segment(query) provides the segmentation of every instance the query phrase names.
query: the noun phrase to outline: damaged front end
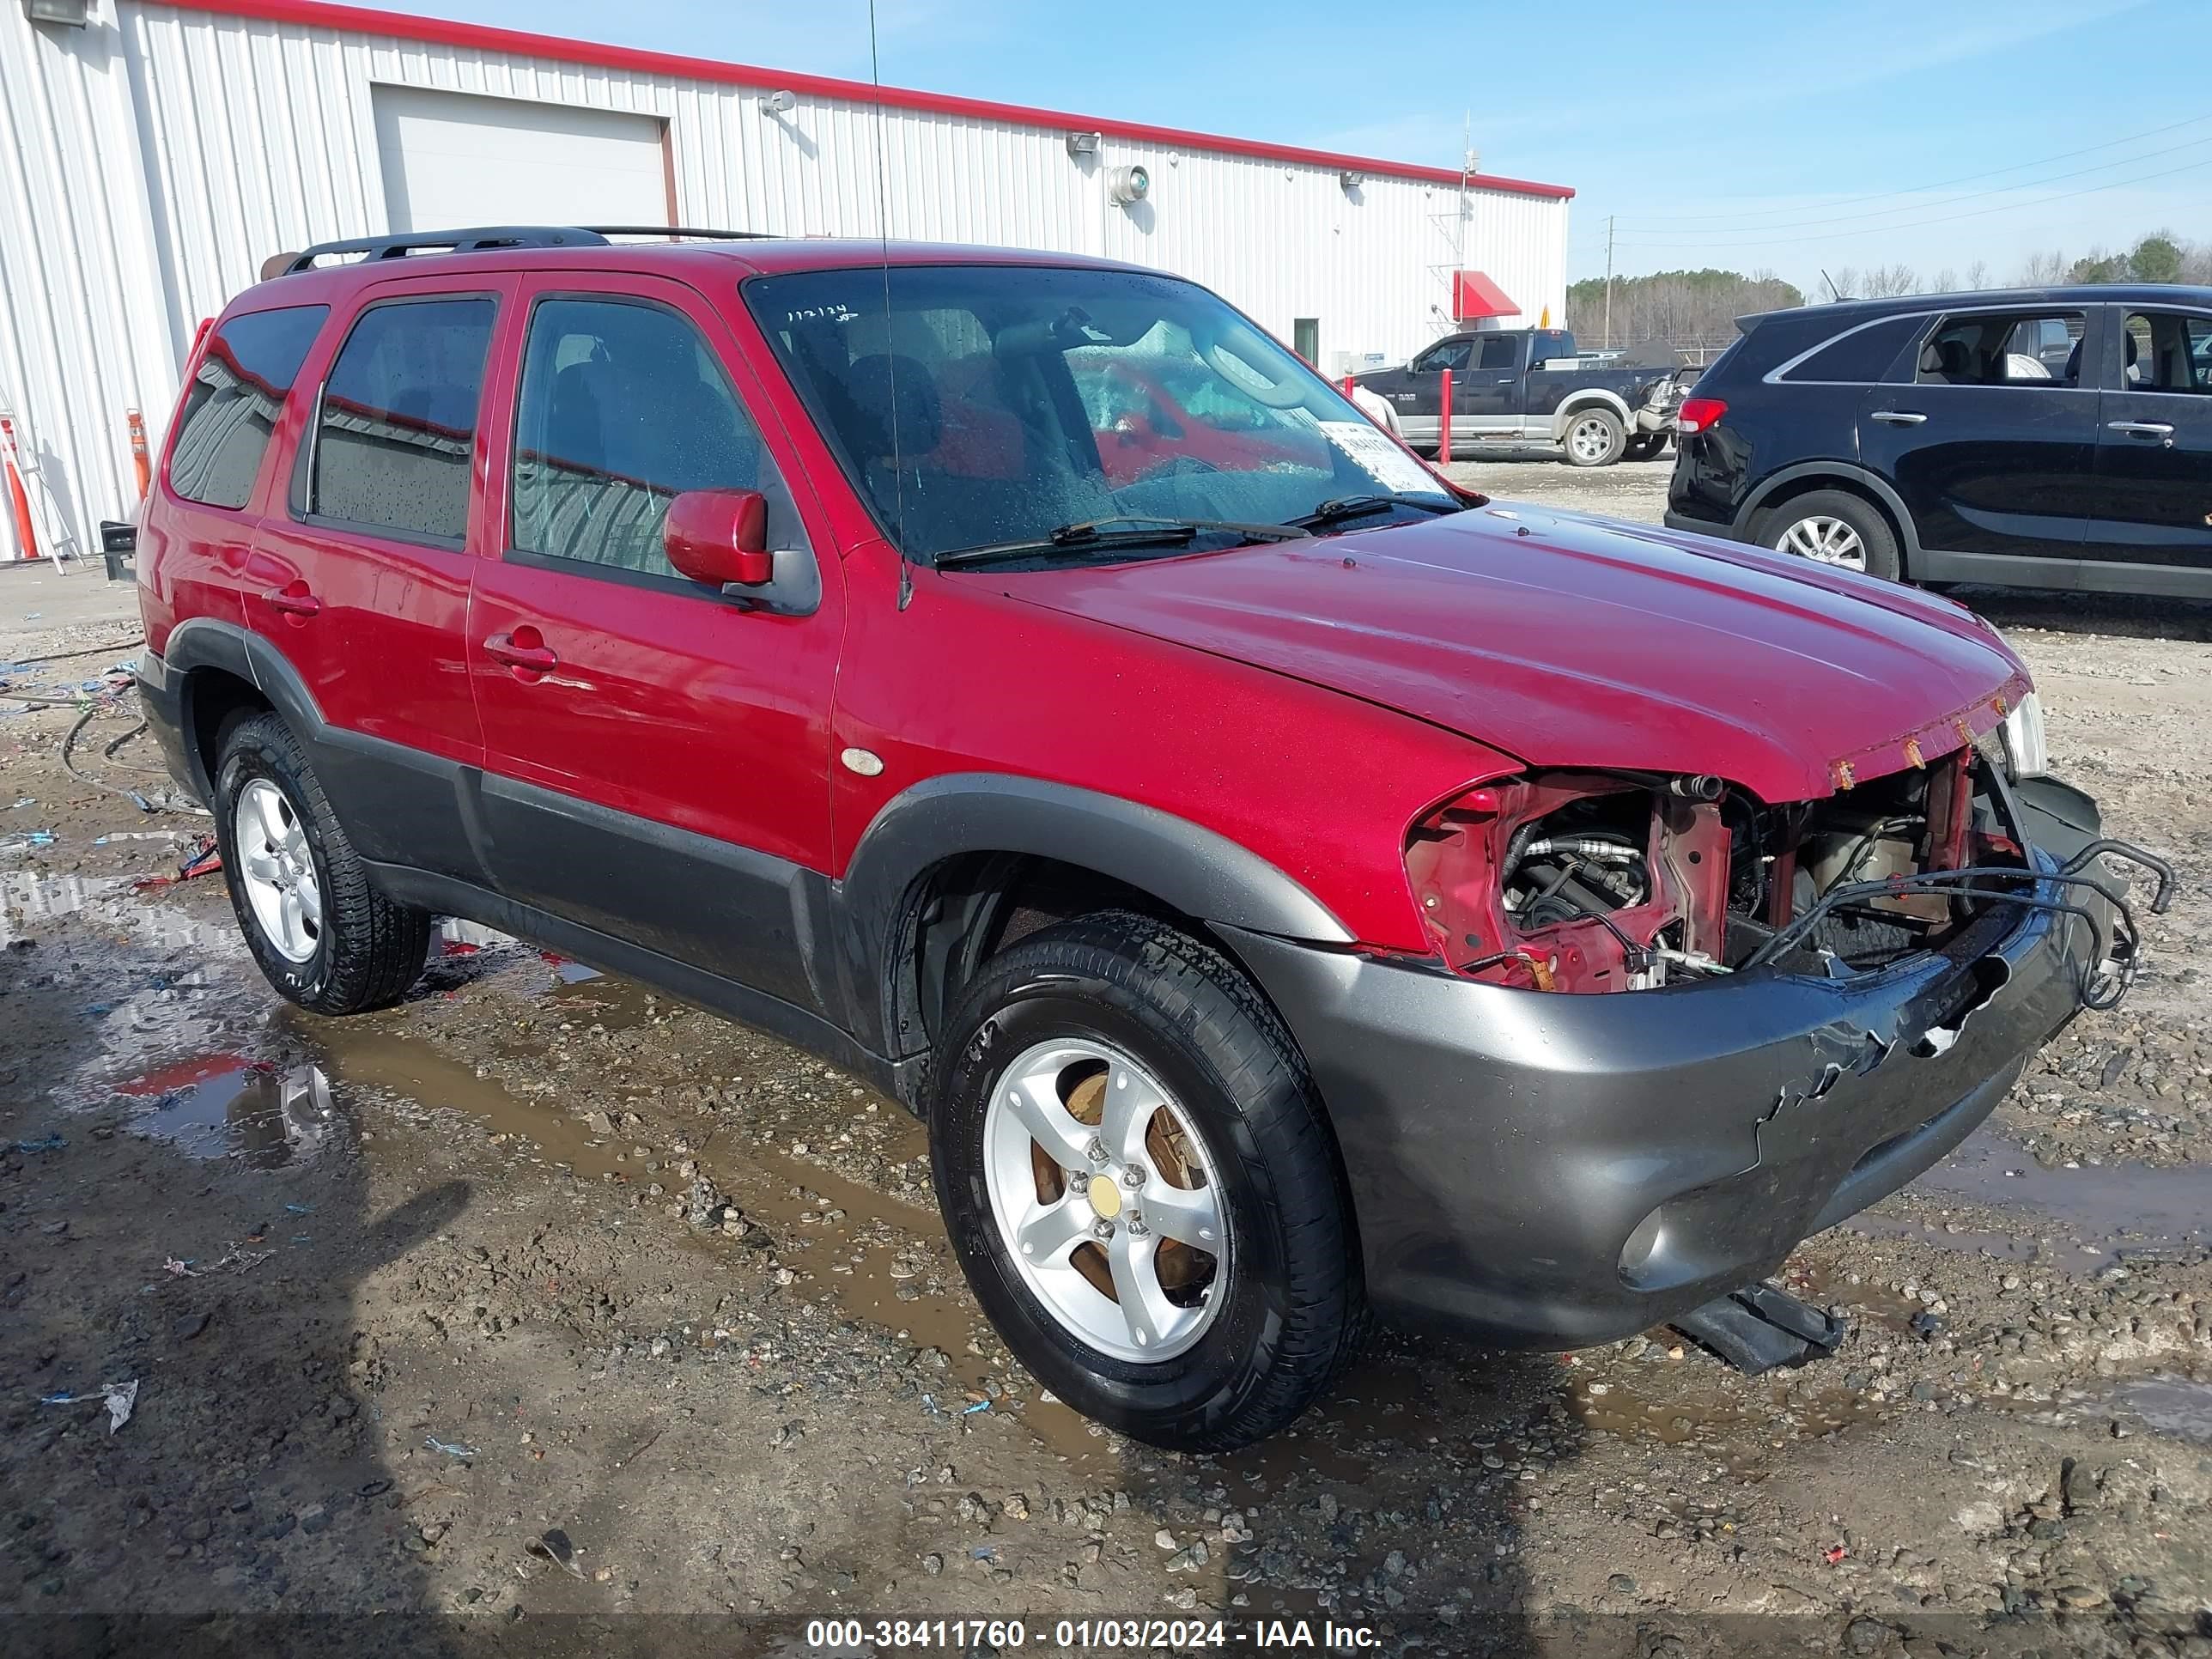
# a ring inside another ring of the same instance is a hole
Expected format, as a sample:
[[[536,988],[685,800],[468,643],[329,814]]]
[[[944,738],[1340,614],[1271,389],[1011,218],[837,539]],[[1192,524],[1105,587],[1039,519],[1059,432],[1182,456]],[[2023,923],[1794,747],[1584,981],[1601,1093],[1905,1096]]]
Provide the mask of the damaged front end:
[[[1458,973],[1489,984],[1571,994],[1650,990],[1765,968],[1838,978],[1883,969],[1921,953],[1942,951],[1996,907],[2054,911],[2084,923],[2097,942],[2081,992],[2084,1006],[2108,1007],[2124,994],[2140,957],[2140,939],[2123,883],[2095,870],[2105,856],[2152,870],[2160,883],[2154,908],[2163,908],[2172,872],[2140,851],[2106,841],[2058,866],[2036,855],[2000,744],[1972,744],[1896,774],[1849,784],[1825,799],[1767,805],[1716,776],[1553,771],[1483,785],[1429,813],[1411,830],[1406,868],[1438,954]]]
[[[2142,957],[2122,864],[2154,877],[2154,910],[2166,907],[2172,872],[2148,854],[2104,839],[2094,804],[1985,738],[1870,778],[1842,775],[1826,799],[1770,804],[1718,778],[1584,769],[1534,772],[1474,788],[1420,817],[1406,842],[1406,868],[1437,953],[1425,959],[1328,951],[1239,929],[1224,932],[1300,1037],[1343,1150],[1371,1297],[1396,1317],[1444,1324],[1500,1345],[1588,1346],[1678,1319],[1771,1273],[1797,1243],[1894,1191],[1953,1150],[2001,1101],[2037,1048],[2081,1011],[2123,995]]]

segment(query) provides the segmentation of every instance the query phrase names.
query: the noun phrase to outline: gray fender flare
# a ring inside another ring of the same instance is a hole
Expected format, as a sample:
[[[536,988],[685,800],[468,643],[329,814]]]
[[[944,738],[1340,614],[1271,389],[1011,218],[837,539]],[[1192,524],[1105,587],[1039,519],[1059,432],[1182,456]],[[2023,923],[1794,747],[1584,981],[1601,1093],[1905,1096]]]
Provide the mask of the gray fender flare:
[[[1900,546],[1908,562],[1922,551],[1912,518],[1893,486],[1879,475],[1855,463],[1836,460],[1800,462],[1780,470],[1765,480],[1748,495],[1735,514],[1733,526],[1748,534],[1752,520],[1771,498],[1786,485],[1808,479],[1832,479],[1841,485],[1860,490],[1880,500],[1900,532]]]
[[[1608,389],[1594,388],[1571,393],[1553,418],[1553,441],[1563,443],[1574,416],[1593,406],[1601,406],[1610,410],[1620,420],[1631,436],[1634,435],[1634,416],[1625,399]]]
[[[306,742],[319,742],[328,725],[301,674],[270,641],[239,626],[207,617],[192,617],[179,624],[169,635],[161,658],[172,673],[182,678],[181,709],[194,781],[205,799],[213,799],[213,779],[206,775],[205,760],[191,744],[194,670],[217,669],[253,685]]]
[[[1212,830],[1163,811],[1096,791],[1012,775],[959,772],[931,778],[904,790],[881,810],[864,834],[836,889],[853,1013],[883,1028],[861,1032],[862,1040],[892,1053],[891,966],[915,881],[925,871],[955,855],[992,853],[1041,856],[1086,868],[1149,894],[1199,921],[1314,943],[1349,945],[1354,936],[1304,884],[1249,849]]]

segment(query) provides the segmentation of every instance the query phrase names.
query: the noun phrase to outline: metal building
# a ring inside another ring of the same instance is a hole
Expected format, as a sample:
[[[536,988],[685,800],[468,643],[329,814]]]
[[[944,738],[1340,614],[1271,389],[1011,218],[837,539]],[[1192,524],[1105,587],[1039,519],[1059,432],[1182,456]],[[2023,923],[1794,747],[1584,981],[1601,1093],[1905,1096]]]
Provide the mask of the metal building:
[[[1401,360],[1451,324],[1474,293],[1508,322],[1563,313],[1569,188],[1182,131],[299,0],[0,0],[0,410],[13,409],[26,446],[43,542],[96,551],[96,521],[130,516],[138,495],[125,410],[143,409],[155,452],[198,324],[252,281],[270,252],[369,233],[487,223],[695,224],[799,235],[890,236],[1062,250],[1115,258],[1175,271],[1209,284],[1331,374]]]

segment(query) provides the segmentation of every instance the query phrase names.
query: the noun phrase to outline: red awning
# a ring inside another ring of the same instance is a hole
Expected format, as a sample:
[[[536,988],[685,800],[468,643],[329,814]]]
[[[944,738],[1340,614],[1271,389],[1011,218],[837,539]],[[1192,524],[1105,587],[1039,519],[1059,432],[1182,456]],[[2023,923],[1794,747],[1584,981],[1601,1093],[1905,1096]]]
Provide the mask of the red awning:
[[[1461,270],[1454,273],[1452,289],[1454,319],[1462,321],[1519,314],[1521,308],[1492,279],[1480,270]]]

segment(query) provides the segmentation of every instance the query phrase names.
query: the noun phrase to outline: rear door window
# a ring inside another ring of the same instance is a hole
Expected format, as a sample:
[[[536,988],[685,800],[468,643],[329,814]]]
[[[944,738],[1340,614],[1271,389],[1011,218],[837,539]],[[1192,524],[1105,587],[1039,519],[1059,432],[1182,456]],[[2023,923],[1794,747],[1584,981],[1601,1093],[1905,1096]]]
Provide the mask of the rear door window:
[[[2180,313],[2129,313],[2124,325],[2123,382],[2126,390],[2199,395],[2212,392],[2212,316]]]
[[[1923,330],[1928,320],[1924,313],[1885,319],[1852,329],[1817,347],[1776,377],[1783,382],[1866,385],[1882,381],[1909,343]]]
[[[1517,337],[1501,335],[1484,339],[1478,368],[1486,371],[1512,371],[1517,367],[1519,343]]]
[[[1920,352],[1917,376],[1919,384],[2050,387],[2080,386],[2085,313],[2080,311],[2055,311],[2045,313],[2003,313],[1946,316]]]
[[[362,313],[329,370],[318,412],[307,501],[309,516],[458,549],[466,537],[471,473],[485,362],[497,307],[490,297],[465,296],[382,303]]]
[[[328,307],[317,305],[246,313],[230,318],[210,340],[183,404],[168,463],[168,483],[178,495],[206,505],[233,509],[246,507],[278,416],[305,357],[328,315]]]

